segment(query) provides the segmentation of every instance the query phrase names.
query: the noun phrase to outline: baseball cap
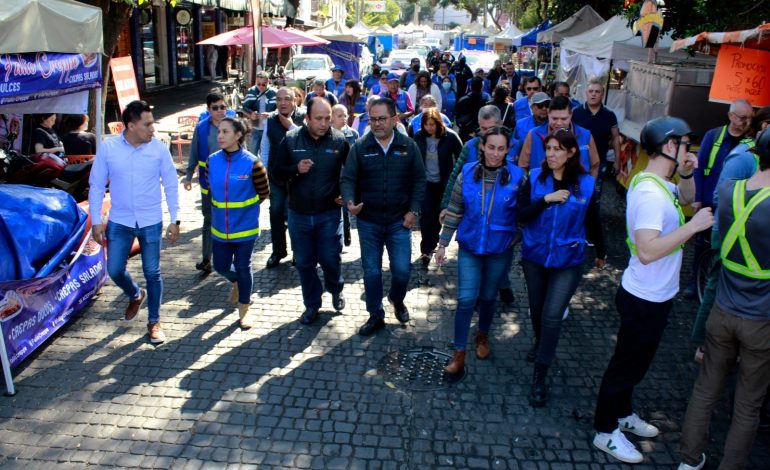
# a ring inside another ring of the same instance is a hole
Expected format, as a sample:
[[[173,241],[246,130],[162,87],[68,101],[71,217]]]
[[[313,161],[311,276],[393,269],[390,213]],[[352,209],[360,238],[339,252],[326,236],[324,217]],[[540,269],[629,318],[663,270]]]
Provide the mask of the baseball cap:
[[[540,104],[545,103],[550,101],[551,99],[547,93],[543,92],[537,92],[532,96],[531,100],[531,104]]]
[[[387,80],[390,81],[400,81],[400,77],[397,74],[393,73],[389,73],[387,77]]]
[[[479,67],[475,71],[475,73],[484,73],[484,69]]]
[[[344,70],[341,66],[337,65],[336,65],[332,68],[332,72],[337,71],[341,71],[344,75]]]

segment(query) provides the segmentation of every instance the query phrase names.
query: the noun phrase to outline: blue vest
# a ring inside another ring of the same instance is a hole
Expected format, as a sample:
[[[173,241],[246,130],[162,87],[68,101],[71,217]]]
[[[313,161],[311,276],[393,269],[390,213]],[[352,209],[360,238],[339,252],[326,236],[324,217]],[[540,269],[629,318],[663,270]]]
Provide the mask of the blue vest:
[[[432,82],[436,84],[440,89],[443,89],[441,84],[443,81],[444,77],[440,76],[438,73],[434,73],[432,77],[431,78]],[[456,81],[455,75],[451,73],[450,72],[447,76],[451,79],[453,89],[457,86]]]
[[[421,112],[416,115],[412,117],[410,121],[410,125],[412,129],[413,135],[416,135],[421,129],[421,124],[423,112]],[[441,113],[441,117],[443,122],[444,122],[445,126],[451,129],[452,124],[448,117]]]
[[[490,81],[487,79],[483,79],[483,83],[482,92],[487,94],[491,93]],[[470,84],[472,80],[472,78],[466,80],[465,88],[466,90],[466,94],[470,93]]]
[[[357,131],[358,131],[359,135],[359,136],[363,136],[366,128],[369,124],[369,117],[368,113],[364,113],[359,116],[359,123]]]
[[[445,90],[439,85],[441,91],[442,101],[442,107],[441,112],[447,116],[451,121],[455,121],[455,109],[457,100],[455,92],[451,90],[447,91]]]
[[[483,190],[483,176],[479,181],[475,181],[473,175],[480,162],[472,161],[463,166],[463,176],[462,189],[464,208],[464,213],[456,232],[456,236],[459,246],[477,255],[499,254],[505,252],[513,243],[516,233],[516,211],[517,195],[519,187],[524,178],[523,170],[509,163],[505,164],[510,174],[510,181],[505,185],[500,184],[500,171],[494,189]]]
[[[518,98],[514,103],[515,116],[517,121],[524,118],[532,115],[529,99],[527,97]]]
[[[367,76],[365,80],[364,81],[364,87],[369,90],[372,90],[374,86],[378,84],[379,82],[379,74],[377,75],[372,75],[374,74]]]
[[[370,91],[370,95],[380,95],[382,88],[380,83],[379,82],[372,86],[372,87]]]
[[[207,159],[212,152],[209,151],[208,144],[208,137],[210,130],[210,119],[206,118],[198,123],[195,130],[198,132],[197,148],[198,162],[198,166],[202,168],[207,168]],[[208,169],[202,172],[199,169],[199,183],[202,194],[209,194],[209,187],[207,173]]]
[[[404,78],[404,88],[407,89],[415,82],[417,78],[417,74],[415,73],[410,69],[405,73]]]
[[[465,143],[465,146],[468,147],[468,152],[466,155],[465,162],[468,163],[473,162],[477,162],[479,157],[479,153],[480,141],[478,137],[473,137]]]
[[[211,202],[212,206],[212,237],[218,241],[229,242],[241,242],[258,237],[260,232],[259,225],[259,219],[260,211],[259,198],[252,180],[252,167],[259,158],[246,150],[240,149],[229,156],[222,150],[211,155],[208,160]]]
[[[407,99],[408,95],[404,90],[399,89],[395,100],[394,100],[398,113],[404,113],[408,111],[407,103]],[[386,90],[382,96],[388,98],[392,99],[390,92]]]
[[[571,187],[569,200],[562,204],[551,204],[536,218],[527,224],[523,229],[522,258],[526,260],[548,268],[566,268],[579,265],[584,262],[585,246],[585,219],[589,203],[594,189],[595,179],[586,173],[579,177],[579,193]],[[542,169],[537,168],[530,171],[531,201],[534,203],[547,194],[554,192],[554,181],[550,174],[543,183],[539,178]]]
[[[339,83],[335,83],[334,79],[332,78],[326,81],[326,89],[332,93],[337,97],[341,96],[344,91],[345,87],[345,81],[340,79]]]
[[[354,113],[359,115],[365,113],[366,96],[360,95],[358,99],[354,106]]]
[[[548,123],[544,124],[531,130],[532,137],[529,169],[540,168],[541,163],[545,158],[544,139],[548,134]],[[591,138],[591,134],[588,130],[573,123],[572,130],[575,135],[579,148],[581,164],[588,173],[591,168],[590,162],[589,147]]]
[[[515,130],[511,137],[509,151],[507,155],[507,159],[512,162],[516,162],[521,151],[522,146],[527,134],[537,126],[533,116],[530,116],[517,120]]]

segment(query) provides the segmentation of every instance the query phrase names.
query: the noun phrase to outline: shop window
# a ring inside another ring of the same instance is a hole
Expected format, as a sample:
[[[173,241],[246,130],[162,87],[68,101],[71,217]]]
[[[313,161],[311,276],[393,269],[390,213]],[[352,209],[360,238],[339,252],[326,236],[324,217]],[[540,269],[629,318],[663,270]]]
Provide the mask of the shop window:
[[[195,77],[195,59],[193,29],[193,19],[192,12],[187,9],[177,9],[175,15],[176,27],[177,69],[178,77],[181,82],[192,81]]]

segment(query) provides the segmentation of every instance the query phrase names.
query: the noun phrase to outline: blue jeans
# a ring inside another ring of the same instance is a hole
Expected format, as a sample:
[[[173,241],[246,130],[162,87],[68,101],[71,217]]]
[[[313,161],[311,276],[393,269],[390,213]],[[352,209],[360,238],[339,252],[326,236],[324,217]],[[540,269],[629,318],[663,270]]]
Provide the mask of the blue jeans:
[[[159,310],[162,299],[163,283],[160,268],[160,256],[162,237],[162,223],[141,228],[125,226],[111,221],[107,223],[106,234],[108,245],[107,269],[110,277],[121,290],[131,299],[137,298],[140,292],[139,287],[134,281],[126,269],[127,262],[134,238],[138,238],[141,249],[142,269],[147,284],[148,314],[148,322],[159,322]]]
[[[479,299],[479,313],[478,330],[485,333],[489,332],[494,314],[498,287],[510,268],[514,250],[510,248],[500,254],[476,255],[470,251],[460,247],[458,251],[458,298],[455,319],[455,328],[454,349],[459,350],[465,350],[476,300]]]
[[[251,135],[250,152],[254,154],[259,156],[260,149],[263,132],[263,130],[253,129]],[[268,163],[269,155],[261,156],[263,164],[266,169]]]
[[[217,240],[213,240],[213,266],[216,271],[230,282],[237,282],[239,294],[238,302],[241,304],[251,304],[251,295],[253,284],[251,256],[257,238],[255,238],[240,242],[224,242]]]
[[[211,215],[212,217],[211,204],[211,199],[209,194],[205,194],[201,193],[201,211],[203,216],[202,235],[202,261],[210,261],[212,254]]]
[[[338,295],[343,289],[343,280],[341,271],[342,232],[341,211],[340,208],[311,215],[305,215],[289,210],[288,217],[288,229],[291,237],[296,267],[299,274],[302,290],[304,306],[308,309],[314,308],[318,309],[322,306],[321,298],[323,291],[316,267],[319,263],[324,273],[324,281],[326,290],[334,295]]]
[[[288,192],[286,187],[282,185],[276,184],[271,181],[269,182],[270,192],[269,198],[270,202],[269,212],[270,217],[272,252],[282,257],[287,256],[286,230],[286,226],[288,199]]]
[[[577,266],[562,269],[554,268],[548,268],[523,259],[521,263],[527,286],[530,309],[530,316],[535,335],[539,343],[536,360],[539,364],[550,365],[553,359],[559,339],[561,326],[564,313],[582,278],[583,268],[582,264]]]
[[[411,271],[411,230],[404,227],[400,221],[387,225],[383,225],[357,219],[357,224],[361,254],[361,259],[364,277],[364,285],[367,311],[372,315],[384,317],[383,300],[382,265],[383,247],[387,248],[392,279],[389,294],[390,299],[397,303],[403,302],[406,294]]]

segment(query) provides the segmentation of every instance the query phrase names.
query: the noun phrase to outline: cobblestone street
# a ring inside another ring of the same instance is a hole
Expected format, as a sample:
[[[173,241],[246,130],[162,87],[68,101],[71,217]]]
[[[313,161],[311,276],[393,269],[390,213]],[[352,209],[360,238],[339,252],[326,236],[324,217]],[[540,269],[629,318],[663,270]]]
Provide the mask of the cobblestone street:
[[[241,331],[236,308],[228,304],[229,283],[216,273],[202,278],[193,266],[200,260],[200,204],[196,185],[190,193],[180,188],[182,235],[177,245],[163,247],[161,263],[165,282],[161,321],[169,340],[156,348],[146,338],[146,304],[133,324],[122,321],[126,300],[110,280],[91,306],[15,371],[16,396],[0,398],[0,467],[32,469],[103,467],[183,469],[203,468],[316,469],[629,469],[591,446],[593,413],[601,376],[613,351],[618,324],[613,297],[627,259],[622,199],[606,182],[602,210],[610,257],[606,270],[588,269],[573,300],[549,379],[550,395],[546,408],[532,409],[526,400],[533,368],[524,358],[534,338],[528,318],[525,282],[517,263],[511,273],[517,300],[510,307],[499,304],[491,335],[492,358],[483,362],[470,355],[464,380],[432,390],[412,390],[383,375],[377,365],[387,354],[428,347],[451,353],[457,273],[456,244],[452,242],[447,266],[422,271],[419,261],[419,231],[412,238],[413,275],[406,301],[413,320],[402,328],[386,303],[386,328],[368,339],[355,334],[366,317],[357,232],[343,254],[346,309],[334,314],[328,293],[318,322],[308,328],[297,321],[303,309],[298,276],[286,258],[277,269],[264,269],[271,251],[267,202],[261,209],[262,236],[255,247],[253,310],[258,319],[255,329]],[[675,468],[680,428],[697,369],[689,335],[697,304],[678,297],[661,347],[645,380],[636,388],[635,410],[663,430],[655,440],[633,437],[646,459],[632,468]],[[725,398],[716,409],[706,469],[717,468],[729,421],[730,400]],[[770,436],[759,434],[748,467],[766,470],[770,461]],[[177,97],[148,97],[159,119],[183,111],[169,104],[185,101]],[[138,257],[128,262],[132,275],[144,285]],[[206,94],[202,94],[187,107],[199,106]],[[686,258],[683,278],[689,276],[690,260]]]

